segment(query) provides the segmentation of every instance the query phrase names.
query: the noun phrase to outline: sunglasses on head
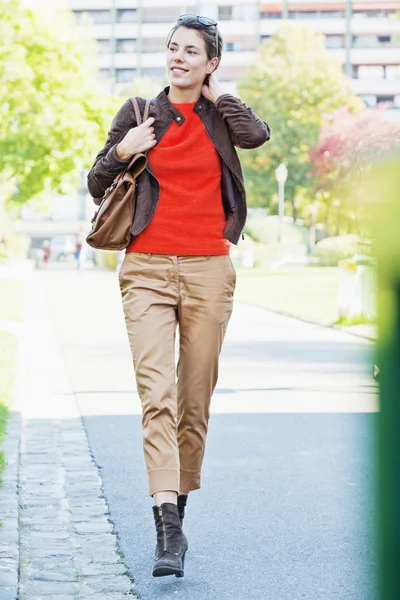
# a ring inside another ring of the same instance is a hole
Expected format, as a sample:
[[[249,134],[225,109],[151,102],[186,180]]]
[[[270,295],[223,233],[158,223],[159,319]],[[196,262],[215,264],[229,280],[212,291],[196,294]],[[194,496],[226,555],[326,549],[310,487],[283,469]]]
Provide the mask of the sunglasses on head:
[[[210,18],[196,15],[192,14],[182,14],[178,19],[177,23],[183,23],[191,21],[196,21],[200,24],[206,27],[210,27],[215,26],[216,52],[216,56],[218,57],[219,48],[218,27],[217,22]]]

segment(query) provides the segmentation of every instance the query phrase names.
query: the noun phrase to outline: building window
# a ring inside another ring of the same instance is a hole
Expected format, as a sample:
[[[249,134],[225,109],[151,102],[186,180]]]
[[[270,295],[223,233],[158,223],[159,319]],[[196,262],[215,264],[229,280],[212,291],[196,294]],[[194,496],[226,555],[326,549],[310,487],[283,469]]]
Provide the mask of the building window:
[[[105,53],[111,53],[112,50],[111,45],[111,40],[109,39],[98,39],[97,42],[98,48],[98,52],[102,54]]]
[[[395,13],[397,11],[393,10],[388,9],[390,10],[357,10],[353,11],[353,16],[356,18],[386,18]]]
[[[329,49],[332,49],[343,48],[344,44],[343,40],[343,36],[339,35],[327,35],[325,38],[325,47]]]
[[[117,11],[117,22],[120,23],[132,23],[137,22],[138,18],[138,13],[137,9],[120,9],[118,10]]]
[[[344,11],[332,11],[310,10],[306,10],[302,11],[298,10],[297,11],[291,10],[289,12],[289,19],[303,20],[305,19],[309,20],[316,19],[339,18],[344,18]]]
[[[222,21],[223,20],[232,20],[233,16],[233,7],[231,6],[219,6],[218,11],[218,19]]]
[[[130,82],[135,79],[136,75],[136,69],[117,69],[116,74],[116,79],[118,83],[126,83]]]
[[[324,11],[320,13],[320,18],[343,18],[346,16],[345,15],[344,11]]]
[[[394,104],[395,100],[395,96],[394,95],[392,96],[377,96],[377,103],[390,103]]]
[[[227,42],[226,45],[226,51],[231,52],[241,52],[243,49],[243,43],[239,41],[235,42]]]
[[[358,67],[358,78],[361,80],[380,80],[384,79],[384,67],[380,65],[380,66],[363,65]]]
[[[170,7],[166,2],[167,6],[161,6],[156,9],[151,7],[147,8],[143,7],[142,12],[142,23],[175,23],[179,14],[177,7]],[[188,11],[183,10],[184,13]]]
[[[375,107],[377,103],[377,99],[376,96],[372,95],[362,95],[361,98],[365,103],[367,107],[371,108]]]
[[[394,65],[396,66],[388,65],[390,66],[386,66],[386,79],[391,80],[400,80],[400,65]]]
[[[160,67],[156,67],[150,68],[144,68],[143,70],[143,74],[157,80],[158,79],[163,79],[165,76],[165,68]]]
[[[76,16],[79,22],[83,18],[88,17],[93,24],[106,24],[111,23],[111,10],[89,10],[87,11],[74,11]]]
[[[118,39],[117,42],[117,53],[125,53],[129,54],[134,53],[137,51],[137,40],[135,39]]]
[[[165,38],[157,38],[154,37],[150,38],[142,38],[142,52],[146,53],[165,52]]]
[[[100,78],[105,80],[111,78],[111,70],[106,68],[107,69],[101,69],[99,70],[99,74]]]
[[[249,5],[240,5],[232,7],[232,20],[247,21],[258,20],[259,16],[256,8],[254,3]]]
[[[360,36],[353,36],[353,47],[356,48],[374,48],[378,47],[378,43],[377,38],[376,36],[364,35]]]
[[[282,17],[282,13],[280,12],[261,12],[261,19],[281,19]]]
[[[317,18],[319,17],[319,13],[315,11],[290,11],[289,14],[289,19],[312,19]]]
[[[378,36],[378,40],[379,44],[384,45],[391,45],[391,36]]]

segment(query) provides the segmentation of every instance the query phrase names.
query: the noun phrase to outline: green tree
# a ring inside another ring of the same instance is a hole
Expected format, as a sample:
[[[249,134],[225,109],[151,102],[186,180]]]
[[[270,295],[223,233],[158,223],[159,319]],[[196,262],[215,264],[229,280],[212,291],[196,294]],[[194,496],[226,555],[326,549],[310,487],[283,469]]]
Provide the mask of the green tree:
[[[243,152],[242,157],[247,184],[249,204],[266,207],[275,212],[276,192],[275,168],[283,161],[288,168],[288,179],[286,185],[286,195],[293,207],[293,217],[297,217],[296,200],[312,194],[313,182],[309,153],[317,141],[324,115],[342,106],[350,106],[353,110],[364,107],[360,99],[350,95],[346,79],[340,65],[325,48],[323,36],[315,33],[311,30],[292,24],[284,24],[278,31],[261,49],[259,55],[241,79],[238,86],[240,95],[271,127],[271,140],[259,149]]]
[[[53,19],[24,8],[19,0],[0,0],[0,84],[2,100],[0,104],[0,195],[3,201],[20,205],[44,191],[51,190],[62,191],[66,180],[76,179],[80,169],[91,165],[95,150],[102,145],[112,116],[121,101],[103,95],[98,87],[96,73],[95,50],[92,42],[76,24],[71,13],[65,12],[61,14],[56,11]]]

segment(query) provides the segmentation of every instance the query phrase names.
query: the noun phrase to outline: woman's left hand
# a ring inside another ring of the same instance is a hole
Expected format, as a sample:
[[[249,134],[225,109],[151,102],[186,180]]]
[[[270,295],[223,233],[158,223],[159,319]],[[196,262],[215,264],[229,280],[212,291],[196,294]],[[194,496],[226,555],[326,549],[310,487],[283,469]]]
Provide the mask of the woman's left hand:
[[[205,85],[203,83],[201,94],[206,98],[212,102],[215,103],[220,96],[225,93],[218,80],[216,76],[212,73],[207,77]]]

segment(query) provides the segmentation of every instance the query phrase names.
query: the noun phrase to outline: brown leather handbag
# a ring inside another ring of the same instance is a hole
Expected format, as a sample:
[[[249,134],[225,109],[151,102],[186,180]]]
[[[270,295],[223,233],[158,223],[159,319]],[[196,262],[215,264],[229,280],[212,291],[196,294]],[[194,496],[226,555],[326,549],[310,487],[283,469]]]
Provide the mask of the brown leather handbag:
[[[104,250],[122,250],[128,247],[131,240],[131,230],[136,204],[136,180],[145,168],[147,164],[147,156],[143,153],[137,153],[132,158],[127,167],[116,176],[112,184],[105,191],[101,203],[92,220],[92,227],[86,239],[87,243],[94,248]],[[139,106],[136,98],[130,98],[135,112],[136,120],[138,126],[148,119],[151,100],[147,100],[142,121]]]

